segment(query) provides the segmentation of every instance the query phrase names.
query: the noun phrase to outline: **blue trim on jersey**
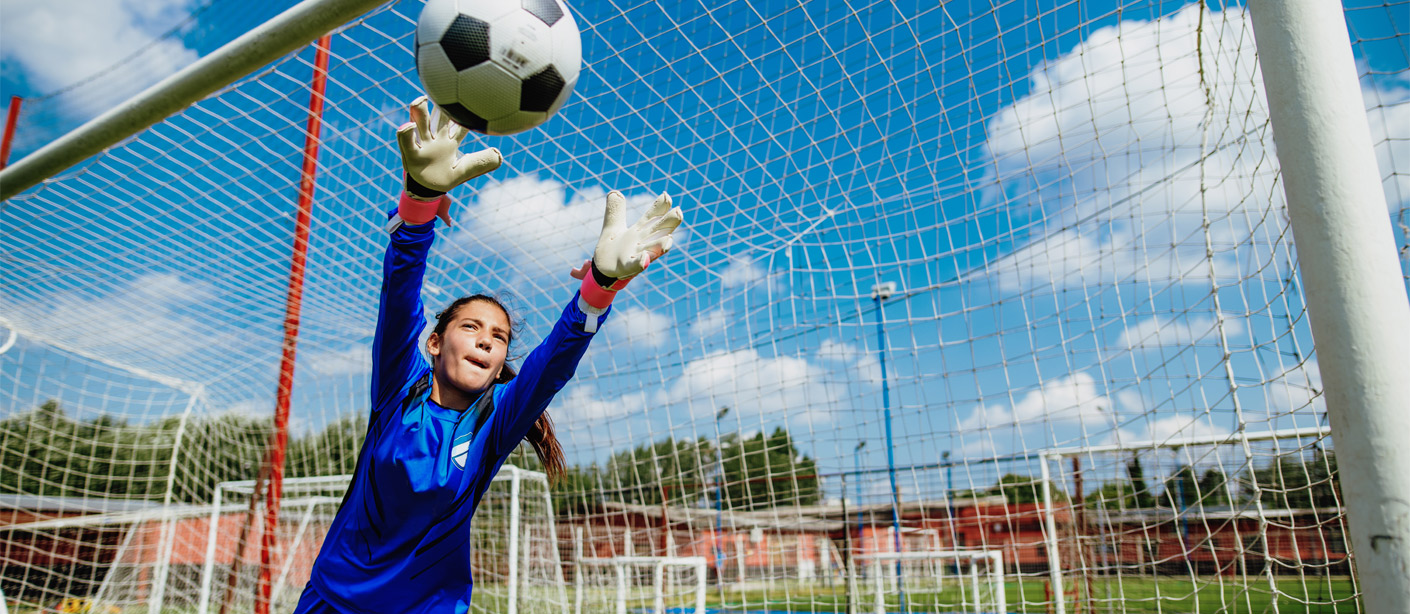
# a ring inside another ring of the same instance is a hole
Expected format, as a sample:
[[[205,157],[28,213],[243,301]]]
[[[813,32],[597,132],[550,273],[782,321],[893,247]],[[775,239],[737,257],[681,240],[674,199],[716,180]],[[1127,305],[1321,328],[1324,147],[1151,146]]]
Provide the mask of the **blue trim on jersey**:
[[[587,316],[578,308],[576,294],[544,340],[527,357],[511,382],[492,386],[468,411],[441,407],[430,400],[431,367],[416,345],[426,322],[421,294],[426,258],[434,238],[433,223],[401,227],[392,233],[386,256],[378,322],[373,344],[372,413],[353,479],[313,567],[310,584],[329,605],[343,612],[466,613],[472,595],[470,522],[493,477],[558,392],[570,380],[593,335],[584,331]]]

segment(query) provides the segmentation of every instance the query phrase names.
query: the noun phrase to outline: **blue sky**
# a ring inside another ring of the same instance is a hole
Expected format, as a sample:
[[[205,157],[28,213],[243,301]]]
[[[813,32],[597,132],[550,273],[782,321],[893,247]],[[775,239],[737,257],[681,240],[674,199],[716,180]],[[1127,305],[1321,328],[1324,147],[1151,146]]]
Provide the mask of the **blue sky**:
[[[1246,14],[1236,6],[1009,3],[992,13],[988,2],[608,4],[573,5],[583,32],[585,67],[572,101],[544,127],[513,137],[473,137],[467,147],[499,146],[506,167],[457,193],[458,228],[440,235],[425,298],[432,311],[464,293],[512,291],[532,344],[572,293],[567,271],[590,251],[605,189],[623,189],[639,211],[657,191],[669,190],[687,213],[682,247],[634,285],[554,408],[571,459],[583,463],[664,436],[714,438],[717,408],[734,408],[719,430],[746,433],[787,425],[824,472],[851,469],[851,450],[864,439],[863,466],[886,466],[873,283],[891,280],[902,290],[883,310],[898,465],[935,463],[945,450],[968,459],[1059,445],[1092,444],[1322,424],[1316,360],[1301,298]],[[144,419],[183,411],[187,397],[170,393],[171,378],[203,387],[198,411],[271,414],[311,52],[306,50],[87,163],[80,172],[9,202],[0,214],[7,236],[0,310],[21,335],[6,355],[0,413],[18,412],[54,396],[81,412],[117,412]],[[392,203],[398,159],[390,136],[417,90],[410,45],[417,4],[404,1],[335,36],[293,416],[299,431],[365,409],[369,350],[383,245],[379,211]],[[0,95],[42,96],[88,77],[81,68],[148,50],[91,82],[26,106],[18,156],[261,21],[276,8],[176,1],[128,6],[65,45],[15,35],[42,31],[43,4],[6,4]],[[1404,5],[1349,4],[1348,18],[1392,219],[1405,223],[1410,190],[1410,20]],[[935,472],[909,472],[903,490],[934,497]],[[1003,469],[974,467],[977,482]]]

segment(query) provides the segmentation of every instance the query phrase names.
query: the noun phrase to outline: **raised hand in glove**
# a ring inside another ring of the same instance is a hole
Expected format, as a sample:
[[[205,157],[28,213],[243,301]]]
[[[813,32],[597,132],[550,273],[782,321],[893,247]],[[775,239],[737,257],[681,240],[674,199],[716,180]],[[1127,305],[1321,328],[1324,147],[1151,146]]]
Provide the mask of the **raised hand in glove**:
[[[602,230],[591,260],[572,272],[573,277],[582,280],[581,295],[586,311],[600,313],[605,311],[620,290],[632,279],[673,247],[672,233],[684,220],[680,207],[672,207],[671,197],[664,193],[659,196],[644,215],[629,227],[624,220],[625,199],[620,192],[614,191],[608,194]]]
[[[458,148],[469,131],[454,122],[438,108],[428,113],[427,97],[421,95],[409,105],[411,121],[401,126],[397,132],[397,140],[401,151],[404,170],[405,189],[398,207],[398,215],[392,219],[392,228],[402,222],[413,225],[424,224],[439,217],[449,225],[451,221],[449,213],[451,201],[446,193],[464,182],[494,170],[501,165],[503,157],[497,148],[489,148],[475,153],[461,155]]]

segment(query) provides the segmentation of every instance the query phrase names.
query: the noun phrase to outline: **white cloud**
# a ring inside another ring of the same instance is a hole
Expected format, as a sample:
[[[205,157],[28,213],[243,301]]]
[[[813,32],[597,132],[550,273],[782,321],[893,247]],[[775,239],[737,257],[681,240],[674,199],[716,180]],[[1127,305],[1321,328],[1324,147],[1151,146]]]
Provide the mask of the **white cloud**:
[[[882,381],[880,363],[878,358],[875,354],[863,351],[856,345],[832,339],[826,339],[819,346],[816,352],[816,356],[820,361],[844,365],[849,368],[850,374],[857,381],[873,385],[880,385]]]
[[[1111,400],[1097,392],[1096,383],[1092,376],[1080,372],[1069,376],[1045,382],[1037,389],[1029,392],[1010,406],[1000,404],[979,406],[966,418],[960,422],[960,428],[965,430],[1001,427],[1020,427],[1051,422],[1084,422],[1095,425],[1105,425],[1110,423]]]
[[[1284,256],[1272,244],[1287,239],[1282,186],[1275,181],[1278,167],[1267,128],[1268,116],[1246,11],[1235,9],[1205,14],[1200,38],[1201,8],[1193,5],[1156,21],[1129,21],[1097,30],[1066,54],[1037,68],[1029,76],[1029,94],[994,115],[985,129],[993,186],[985,198],[1007,202],[1021,221],[1032,224],[1030,233],[1012,253],[989,264],[988,270],[1005,290],[1052,286],[1066,288],[1130,281],[1207,283],[1211,274],[1206,254],[1206,226],[1215,257],[1215,275],[1223,279],[1242,273],[1256,275],[1261,263]],[[1369,114],[1388,193],[1401,200],[1410,194],[1410,90],[1366,88],[1365,99],[1381,105]]]
[[[1170,415],[1146,421],[1142,428],[1122,428],[1115,433],[1111,441],[1129,444],[1149,441],[1158,442],[1167,442],[1175,440],[1198,439],[1224,436],[1233,432],[1229,428],[1213,424],[1206,415]]]
[[[212,318],[191,314],[205,314],[218,295],[213,285],[206,282],[191,281],[174,274],[151,273],[133,279],[100,295],[76,292],[58,292],[37,297],[21,298],[0,294],[0,312],[25,334],[50,343],[112,357],[125,355],[142,362],[181,357],[200,351],[227,350],[236,345],[237,335],[231,331],[218,329]]]
[[[1410,205],[1410,133],[1410,83],[1399,86],[1380,89],[1373,87],[1363,87],[1363,94],[1368,104],[1373,107],[1368,113],[1368,121],[1376,152],[1378,166],[1381,171],[1388,208],[1393,213]]]
[[[751,258],[744,256],[730,256],[728,265],[720,273],[721,282],[724,288],[745,287],[750,286],[768,277],[768,271],[758,264]]]
[[[658,348],[672,340],[671,333],[676,325],[673,318],[667,314],[640,307],[627,307],[614,310],[611,324],[604,328],[614,341],[640,348]]]
[[[1047,381],[1037,388],[1028,392],[1010,405],[1000,404],[980,405],[958,423],[965,440],[958,451],[965,456],[987,455],[1003,451],[999,442],[1007,442],[1026,447],[1047,447],[1057,445],[1067,436],[1082,433],[1084,439],[1091,435],[1113,429],[1116,410],[1111,399],[1099,393],[1096,380],[1087,373],[1079,372],[1060,378]]]
[[[254,418],[267,418],[272,416],[274,408],[272,400],[266,400],[245,399],[230,404],[215,412],[214,415],[229,415]]]
[[[370,373],[372,368],[371,344],[367,343],[342,350],[323,350],[310,353],[306,359],[309,368],[321,375],[357,375]]]
[[[566,394],[555,400],[553,404],[553,414],[556,420],[561,420],[563,424],[574,426],[602,426],[604,422],[611,419],[645,412],[647,408],[646,394],[640,391],[630,393],[611,399],[599,396],[595,387],[590,384],[580,383],[571,383],[567,388]]]
[[[6,0],[3,17],[0,21],[0,56],[18,64],[24,72],[24,78],[36,89],[49,92],[96,75],[103,75],[102,86],[85,90],[83,97],[71,97],[69,104],[82,105],[71,110],[88,115],[100,111],[196,60],[198,55],[177,38],[158,38],[190,14],[192,0],[66,0],[62,2],[48,2],[44,0]],[[141,50],[140,54],[125,65],[113,65]]]
[[[607,192],[599,187],[585,188],[568,197],[566,187],[558,181],[523,175],[507,180],[485,184],[478,192],[474,200],[461,207],[456,229],[447,236],[447,244],[471,253],[493,253],[506,260],[528,279],[568,279],[567,273],[590,257],[601,230]],[[627,196],[626,220],[633,221],[643,214],[654,199],[649,193]]]
[[[1208,277],[1202,250],[1197,254],[1172,250],[1150,254],[1143,253],[1141,245],[1133,243],[1131,235],[1125,231],[1109,233],[1104,240],[1095,233],[1063,229],[1036,238],[1024,246],[990,264],[988,268],[996,273],[1002,287],[1009,290],[1051,285],[1060,288],[1068,288],[1133,280],[1203,278]]]
[[[1123,329],[1118,342],[1120,346],[1129,349],[1150,349],[1169,346],[1187,346],[1202,342],[1215,343],[1218,339],[1218,322],[1215,317],[1163,318],[1156,315]],[[1237,337],[1243,333],[1242,319],[1226,317],[1223,321],[1224,333],[1230,337]]]
[[[743,420],[745,425],[784,423],[795,424],[824,423],[831,420],[830,411],[847,397],[847,382],[857,381],[874,386],[880,383],[879,364],[874,357],[862,354],[852,345],[830,339],[823,343],[819,351],[807,357],[786,356],[767,358],[754,349],[714,351],[686,363],[679,374],[655,389],[641,388],[617,397],[601,396],[595,387],[573,385],[567,395],[555,403],[564,419],[576,425],[599,426],[611,419],[639,415],[648,420],[664,419],[668,414],[684,420],[711,419],[721,407],[728,406],[734,418]]]
[[[1123,411],[1137,413],[1144,413],[1146,404],[1141,394],[1135,390],[1129,389],[1123,389],[1115,393],[1114,398],[1116,402],[1116,406]]]
[[[693,338],[711,337],[726,331],[729,324],[737,320],[731,311],[723,308],[702,312],[691,324],[690,331]]]
[[[1263,387],[1268,415],[1273,416],[1284,415],[1311,407],[1318,414],[1325,412],[1325,403],[1319,365],[1315,360],[1308,360],[1285,369],[1271,378]]]
[[[802,358],[785,356],[772,358],[761,356],[754,348],[727,352],[717,351],[689,362],[678,378],[655,396],[658,404],[677,404],[687,406],[693,415],[703,416],[712,415],[722,406],[728,406],[740,416],[756,416],[760,414],[780,420],[803,422],[817,422],[829,420],[825,408],[839,399],[840,393],[837,386],[829,383],[826,370]]]

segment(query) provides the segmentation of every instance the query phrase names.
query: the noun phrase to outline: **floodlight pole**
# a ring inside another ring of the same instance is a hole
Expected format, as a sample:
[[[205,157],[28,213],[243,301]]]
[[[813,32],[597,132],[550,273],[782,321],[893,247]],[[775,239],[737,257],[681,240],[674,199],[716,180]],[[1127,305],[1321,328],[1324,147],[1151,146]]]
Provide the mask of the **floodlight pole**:
[[[895,294],[896,286],[894,282],[885,282],[872,286],[872,297],[876,305],[881,377],[889,479],[892,497],[892,515],[894,550],[899,554],[902,550],[902,538],[899,520],[900,512],[900,494],[896,477],[888,380],[886,372],[886,341],[884,331],[883,301]],[[901,558],[896,560],[896,568],[899,602],[902,613],[907,610]]]
[[[255,614],[269,614],[273,563],[272,557],[277,545],[276,531],[283,479],[289,410],[291,402],[296,351],[299,329],[303,289],[311,224],[311,213],[316,183],[317,163],[329,59],[330,35],[325,35],[317,41],[307,123],[290,274],[286,303],[281,361],[277,390],[272,451],[269,458],[270,467],[264,531],[261,550],[261,570],[257,586],[255,605]]]
[[[1304,291],[1338,463],[1353,551],[1367,613],[1384,614],[1410,612],[1410,447],[1403,442],[1410,429],[1410,378],[1406,378],[1407,350],[1410,346],[1410,310],[1399,268],[1392,231],[1341,3],[1298,0],[1250,0],[1249,6]]]
[[[714,425],[716,440],[715,448],[717,460],[718,474],[716,480],[716,493],[715,500],[716,512],[715,535],[713,542],[714,566],[716,570],[716,582],[719,595],[719,605],[724,608],[725,602],[723,583],[725,549],[719,544],[723,533],[723,515],[724,477],[725,473],[722,454],[722,439],[719,423],[729,412],[729,407],[725,406],[720,409],[715,416]]]
[[[863,538],[864,517],[861,505],[862,492],[860,464],[860,451],[866,446],[866,441],[863,440],[858,442],[854,449],[854,470],[857,474],[856,493],[857,521],[857,539],[862,548],[865,548]]]
[[[865,551],[864,536],[864,515],[861,501],[862,493],[860,463],[860,452],[866,444],[866,440],[860,440],[854,448],[854,471],[856,475],[856,483],[855,488],[856,496],[855,505],[857,509],[856,546],[850,551],[848,560],[850,568],[848,588],[849,592],[848,603],[849,612],[860,612],[859,606],[856,602],[859,596],[859,591],[856,586],[856,575],[859,570],[859,565],[856,561],[857,550]],[[847,529],[844,515],[844,528],[850,537],[851,531]]]
[[[949,460],[952,452],[947,450],[942,453],[942,461],[945,465],[946,472],[945,493],[945,498],[947,510],[947,523],[949,524],[951,536],[951,541],[954,542],[956,522],[955,521],[955,514],[957,510],[953,500],[954,489],[953,488],[953,464]],[[953,564],[954,573],[959,575],[960,569],[959,562]]]

